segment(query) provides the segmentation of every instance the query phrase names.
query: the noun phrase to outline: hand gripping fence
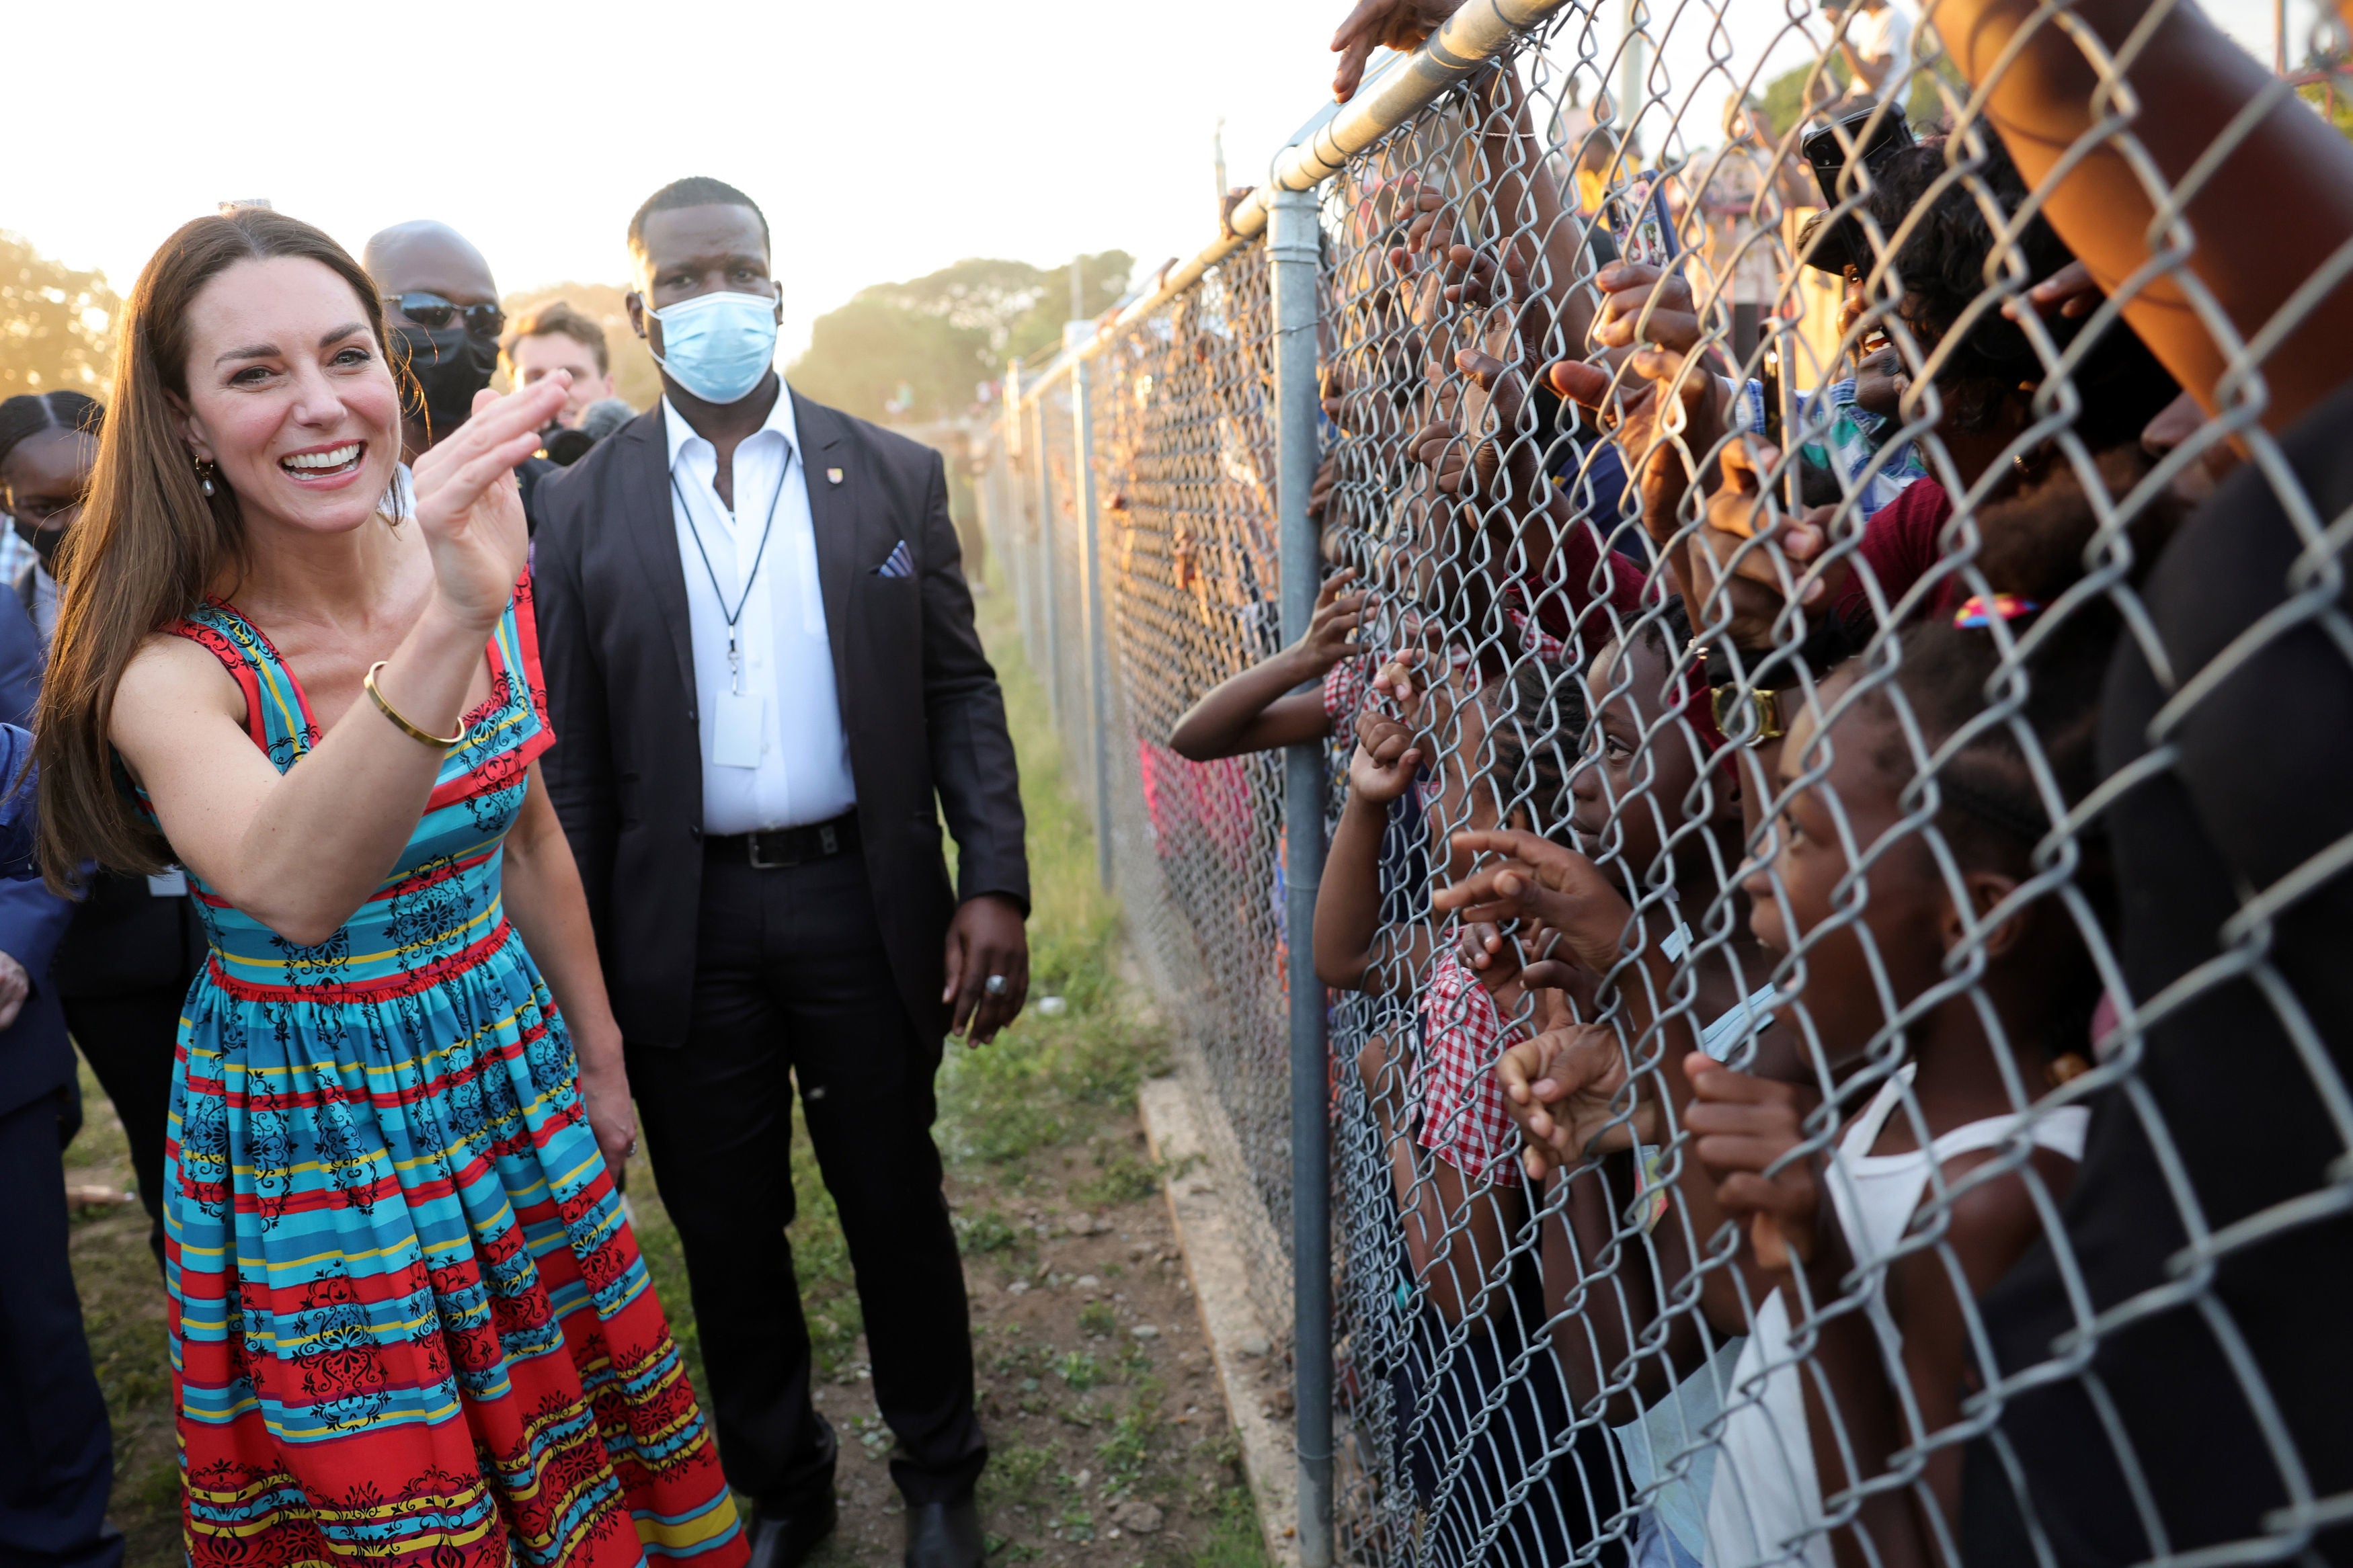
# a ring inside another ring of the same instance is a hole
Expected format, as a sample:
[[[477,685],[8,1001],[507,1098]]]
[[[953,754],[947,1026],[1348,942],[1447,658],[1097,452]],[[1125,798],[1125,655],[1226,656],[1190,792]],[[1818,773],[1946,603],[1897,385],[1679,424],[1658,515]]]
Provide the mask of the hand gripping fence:
[[[2301,1563],[2353,1560],[2353,635],[2342,555],[2353,523],[2353,149],[2344,136],[2345,29],[2324,26],[2300,74],[2276,79],[2183,0],[1865,0],[1823,11],[1797,0],[1472,0],[1285,148],[1221,239],[1008,381],[980,472],[983,511],[1149,981],[1171,1019],[1266,1321],[1291,1324],[1305,1564]]]

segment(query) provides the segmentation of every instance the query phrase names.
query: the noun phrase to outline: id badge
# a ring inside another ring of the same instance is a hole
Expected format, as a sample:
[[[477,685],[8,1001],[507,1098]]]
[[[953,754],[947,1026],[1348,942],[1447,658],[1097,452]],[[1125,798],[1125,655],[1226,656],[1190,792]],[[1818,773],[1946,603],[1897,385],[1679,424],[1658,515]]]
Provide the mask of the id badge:
[[[175,865],[166,868],[164,872],[148,876],[145,879],[151,896],[160,898],[184,897],[189,891],[185,869]]]
[[[712,751],[713,766],[756,769],[763,754],[762,722],[764,712],[764,697],[758,693],[721,692],[717,697]]]

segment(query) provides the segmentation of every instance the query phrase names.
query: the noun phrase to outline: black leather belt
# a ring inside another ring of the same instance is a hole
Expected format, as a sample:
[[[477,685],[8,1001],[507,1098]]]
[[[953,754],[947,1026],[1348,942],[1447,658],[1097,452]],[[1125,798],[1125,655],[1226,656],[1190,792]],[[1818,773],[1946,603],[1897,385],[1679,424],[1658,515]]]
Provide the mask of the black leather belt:
[[[759,869],[786,868],[857,849],[860,840],[855,811],[825,822],[735,835],[705,837],[705,856],[746,863]]]

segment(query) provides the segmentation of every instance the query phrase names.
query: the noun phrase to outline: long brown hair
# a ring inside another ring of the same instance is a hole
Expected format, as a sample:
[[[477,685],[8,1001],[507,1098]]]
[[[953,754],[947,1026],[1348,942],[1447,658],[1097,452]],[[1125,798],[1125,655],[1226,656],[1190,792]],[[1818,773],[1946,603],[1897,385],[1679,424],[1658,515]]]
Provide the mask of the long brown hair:
[[[115,401],[105,420],[88,500],[63,547],[61,604],[36,722],[40,863],[48,887],[68,893],[85,860],[122,872],[159,872],[172,858],[169,845],[129,799],[110,739],[112,703],[121,675],[148,637],[188,616],[242,563],[246,537],[237,496],[225,482],[205,494],[172,400],[188,396],[189,306],[207,282],[238,262],[287,258],[311,259],[341,275],[361,302],[381,354],[386,335],[377,290],[364,270],[322,230],[266,208],[249,207],[194,220],[173,234],[143,268],[126,307],[115,377]]]

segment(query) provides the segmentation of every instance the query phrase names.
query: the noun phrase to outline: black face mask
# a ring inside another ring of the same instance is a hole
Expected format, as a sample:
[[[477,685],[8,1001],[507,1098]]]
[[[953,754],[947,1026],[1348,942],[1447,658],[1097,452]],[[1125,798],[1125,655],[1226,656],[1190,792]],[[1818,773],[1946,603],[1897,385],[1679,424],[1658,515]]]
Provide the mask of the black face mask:
[[[57,575],[56,556],[65,533],[64,527],[36,527],[20,519],[12,519],[13,527],[18,537],[34,549],[43,570],[54,579]]]
[[[429,441],[438,442],[470,418],[474,395],[489,385],[498,365],[498,343],[471,335],[461,324],[434,331],[409,324],[391,327],[392,333],[406,353],[415,386],[404,395],[404,415],[410,419],[424,418]]]

